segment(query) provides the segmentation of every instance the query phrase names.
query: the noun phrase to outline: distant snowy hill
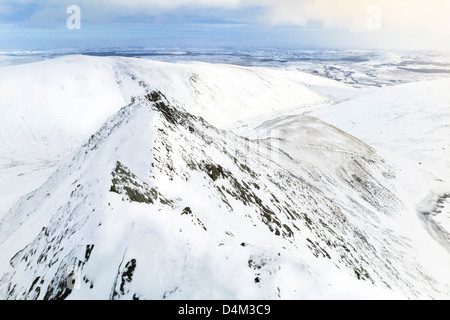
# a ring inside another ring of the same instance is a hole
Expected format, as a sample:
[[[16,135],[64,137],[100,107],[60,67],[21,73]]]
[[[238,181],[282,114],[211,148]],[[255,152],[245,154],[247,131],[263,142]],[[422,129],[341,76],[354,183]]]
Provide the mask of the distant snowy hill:
[[[437,80],[406,84],[386,88],[369,90],[355,98],[320,110],[315,110],[312,114],[326,121],[359,138],[378,149],[386,149],[423,166],[437,177],[450,181],[450,94],[448,88],[450,88],[450,77]]]
[[[88,57],[84,56],[66,56],[51,60],[15,66],[3,67],[0,79],[0,165],[28,163],[38,160],[57,160],[71,151],[87,138],[109,117],[130,101],[132,96],[141,96],[150,88],[162,90],[173,103],[179,103],[191,112],[202,117],[218,127],[257,115],[289,108],[323,103],[327,99],[305,87],[310,83],[330,84],[337,87],[346,87],[333,81],[297,72],[290,77],[280,71],[262,68],[256,69],[235,66],[202,64],[174,64],[137,59]]]
[[[312,299],[371,298],[448,299],[450,290],[450,219],[446,153],[448,149],[448,79],[376,89],[355,89],[335,81],[292,70],[243,67],[201,63],[176,64],[125,58],[69,56],[26,65],[3,67],[0,79],[0,186],[2,207],[11,210],[0,212],[0,299]]]

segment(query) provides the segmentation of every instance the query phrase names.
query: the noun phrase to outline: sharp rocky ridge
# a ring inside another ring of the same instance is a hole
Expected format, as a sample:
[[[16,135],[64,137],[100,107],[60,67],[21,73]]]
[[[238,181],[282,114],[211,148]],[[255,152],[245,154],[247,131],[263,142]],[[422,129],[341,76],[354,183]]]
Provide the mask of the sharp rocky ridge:
[[[429,275],[415,256],[409,240],[389,228],[404,208],[396,194],[394,184],[395,172],[370,146],[317,119],[300,115],[294,117],[300,128],[314,134],[300,136],[288,131],[280,131],[278,135],[250,140],[216,128],[200,118],[185,112],[182,106],[172,106],[162,92],[152,91],[145,96],[138,97],[112,117],[81,147],[62,162],[55,173],[40,188],[21,199],[0,223],[0,237],[8,263],[7,271],[0,280],[0,298],[12,299],[276,299],[337,297],[360,297],[362,291],[369,296],[394,294],[409,298],[438,297],[448,291],[446,285]],[[324,148],[323,137],[330,134],[334,136]],[[328,159],[333,159],[332,165],[316,165]]]

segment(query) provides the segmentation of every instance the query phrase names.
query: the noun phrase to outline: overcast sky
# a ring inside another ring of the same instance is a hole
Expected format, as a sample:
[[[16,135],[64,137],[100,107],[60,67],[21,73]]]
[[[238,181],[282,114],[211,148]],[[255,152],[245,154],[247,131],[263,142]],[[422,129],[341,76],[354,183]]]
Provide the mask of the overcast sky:
[[[376,48],[399,49],[450,49],[450,0],[216,0],[24,0],[0,0],[0,49],[10,49],[85,48],[116,46],[162,47],[216,47],[220,46],[297,48]],[[69,16],[66,9],[71,5],[78,5],[81,11],[81,29],[69,30],[65,24]]]

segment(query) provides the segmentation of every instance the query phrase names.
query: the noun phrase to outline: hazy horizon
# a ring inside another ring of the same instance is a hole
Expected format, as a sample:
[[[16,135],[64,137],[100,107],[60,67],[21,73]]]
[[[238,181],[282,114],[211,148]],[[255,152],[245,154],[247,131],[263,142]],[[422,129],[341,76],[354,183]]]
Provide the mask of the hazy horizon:
[[[260,1],[246,0],[191,0],[185,1],[173,0],[164,2],[136,0],[130,1],[86,1],[24,0],[18,1],[0,0],[0,50],[37,50],[66,49],[85,50],[115,47],[172,48],[275,48],[298,49],[350,49],[431,50],[448,51],[450,47],[450,23],[446,17],[450,4],[444,0],[416,1],[412,4],[405,0],[388,1],[384,0],[363,1],[347,0]]]

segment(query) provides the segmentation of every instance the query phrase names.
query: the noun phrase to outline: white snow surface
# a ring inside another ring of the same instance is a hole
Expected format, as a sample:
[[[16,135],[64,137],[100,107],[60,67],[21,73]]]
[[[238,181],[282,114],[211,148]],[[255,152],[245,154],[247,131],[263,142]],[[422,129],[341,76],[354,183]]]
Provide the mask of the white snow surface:
[[[128,58],[103,58],[68,56],[36,63],[0,68],[0,218],[0,299],[387,299],[450,299],[450,246],[449,129],[450,81],[443,79],[375,89],[355,89],[338,82],[289,69],[259,68],[200,63],[175,64]]]

